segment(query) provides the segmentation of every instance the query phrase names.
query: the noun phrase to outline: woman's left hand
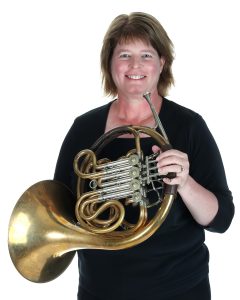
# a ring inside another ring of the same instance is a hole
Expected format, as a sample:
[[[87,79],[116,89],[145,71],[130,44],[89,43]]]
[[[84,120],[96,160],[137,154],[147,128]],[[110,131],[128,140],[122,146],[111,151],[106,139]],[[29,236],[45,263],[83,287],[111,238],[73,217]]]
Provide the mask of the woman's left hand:
[[[206,226],[213,220],[217,213],[218,209],[218,201],[215,195],[210,191],[205,188],[193,179],[189,174],[189,163],[188,156],[186,153],[173,149],[162,152],[158,146],[153,146],[152,149],[154,153],[160,151],[160,153],[156,159],[157,160],[158,172],[162,175],[166,175],[170,172],[176,173],[176,177],[172,179],[164,177],[163,181],[167,184],[172,185],[178,185],[178,191],[182,199],[186,206],[189,210],[196,222],[203,226]]]
[[[178,150],[173,149],[165,151],[166,152],[161,152],[161,150],[158,146],[153,146],[152,149],[155,154],[158,150],[160,152],[159,156],[155,159],[158,161],[157,165],[159,174],[162,175],[166,175],[171,172],[175,173],[177,177],[171,179],[166,177],[162,180],[167,184],[174,185],[178,185],[178,190],[182,188],[186,183],[189,175],[189,164],[188,155],[185,153]]]

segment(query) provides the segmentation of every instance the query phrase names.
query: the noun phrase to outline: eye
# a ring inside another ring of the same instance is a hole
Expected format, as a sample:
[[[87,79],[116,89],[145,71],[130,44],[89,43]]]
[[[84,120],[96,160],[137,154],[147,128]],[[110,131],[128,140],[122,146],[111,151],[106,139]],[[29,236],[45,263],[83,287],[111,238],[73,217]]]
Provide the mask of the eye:
[[[132,56],[128,53],[124,52],[119,54],[119,58],[123,59],[127,59],[131,57]]]
[[[144,53],[143,55],[142,53],[142,58],[147,58],[145,59],[152,58],[152,54],[150,53]]]

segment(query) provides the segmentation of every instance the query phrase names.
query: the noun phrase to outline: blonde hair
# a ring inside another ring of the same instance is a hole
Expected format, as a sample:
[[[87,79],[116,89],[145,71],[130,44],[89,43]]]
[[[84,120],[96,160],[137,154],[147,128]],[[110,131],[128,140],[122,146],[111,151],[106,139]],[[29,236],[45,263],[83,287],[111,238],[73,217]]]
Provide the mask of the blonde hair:
[[[168,90],[173,83],[174,85],[174,80],[172,72],[172,64],[174,57],[174,49],[173,44],[166,32],[158,20],[149,14],[140,12],[135,12],[128,15],[126,14],[121,14],[114,19],[110,25],[105,35],[101,52],[101,67],[103,88],[106,95],[115,96],[117,95],[117,88],[113,80],[111,72],[111,63],[113,52],[118,43],[139,40],[150,44],[157,52],[160,58],[164,56],[165,62],[158,84],[158,93],[162,96],[166,96]]]

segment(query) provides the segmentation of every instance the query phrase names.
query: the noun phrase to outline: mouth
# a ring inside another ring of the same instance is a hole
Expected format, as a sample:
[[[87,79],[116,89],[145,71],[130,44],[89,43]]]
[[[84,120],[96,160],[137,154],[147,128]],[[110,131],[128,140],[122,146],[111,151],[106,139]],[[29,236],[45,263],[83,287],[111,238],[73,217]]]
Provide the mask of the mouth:
[[[140,80],[146,77],[147,76],[141,75],[127,75],[125,76],[129,79],[136,80]]]

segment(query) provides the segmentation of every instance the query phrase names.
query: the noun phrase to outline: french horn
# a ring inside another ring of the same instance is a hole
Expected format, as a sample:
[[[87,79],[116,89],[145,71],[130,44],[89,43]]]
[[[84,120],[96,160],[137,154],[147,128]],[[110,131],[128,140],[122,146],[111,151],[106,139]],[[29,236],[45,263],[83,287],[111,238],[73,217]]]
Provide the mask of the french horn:
[[[117,250],[130,248],[143,242],[153,235],[167,217],[177,192],[177,186],[164,184],[162,178],[158,173],[156,162],[157,152],[146,157],[141,149],[141,134],[150,136],[163,152],[172,148],[159,118],[151,102],[150,92],[143,95],[149,104],[160,134],[156,129],[144,126],[124,126],[115,128],[101,136],[90,149],[79,151],[74,160],[73,165],[77,178],[77,199],[75,199],[72,192],[63,184],[54,180],[46,180],[35,183],[25,191],[17,202],[10,217],[8,237],[8,244],[10,256],[15,267],[22,276],[33,282],[48,282],[58,277],[70,264],[77,250],[87,249]],[[124,134],[132,134],[135,140],[135,149],[131,149],[126,155],[115,161],[104,159],[98,160],[98,155],[109,142]],[[137,210],[139,217],[135,224],[126,220],[125,211],[130,206]],[[154,205],[157,213],[150,219],[147,212]],[[173,178],[175,173],[166,175]],[[155,196],[152,202],[150,194]]]

